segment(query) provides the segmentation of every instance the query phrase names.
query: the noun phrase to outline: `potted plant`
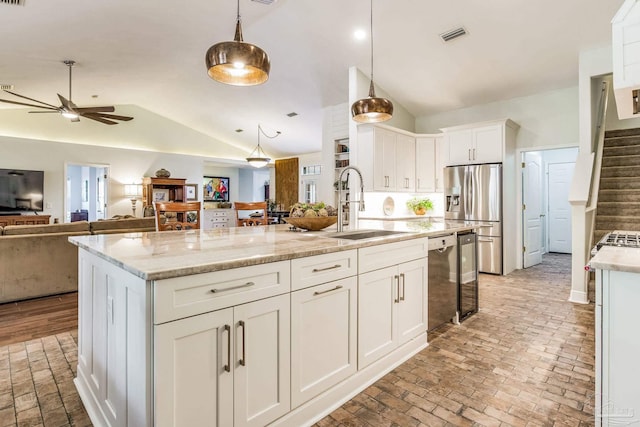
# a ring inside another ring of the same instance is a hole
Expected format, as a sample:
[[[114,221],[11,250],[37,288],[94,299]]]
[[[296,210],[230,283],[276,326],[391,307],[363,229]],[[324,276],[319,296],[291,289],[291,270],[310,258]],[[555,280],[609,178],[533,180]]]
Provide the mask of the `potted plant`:
[[[406,206],[416,214],[419,215],[425,215],[427,211],[432,210],[433,208],[433,202],[429,198],[423,197],[415,197],[410,199],[406,202]]]

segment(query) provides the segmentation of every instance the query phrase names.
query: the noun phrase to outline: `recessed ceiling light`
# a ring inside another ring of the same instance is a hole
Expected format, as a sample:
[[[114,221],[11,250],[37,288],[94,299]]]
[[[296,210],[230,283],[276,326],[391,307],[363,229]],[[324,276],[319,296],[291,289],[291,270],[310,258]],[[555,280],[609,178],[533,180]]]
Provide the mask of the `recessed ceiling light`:
[[[287,114],[285,114],[289,117],[294,117],[298,115],[299,114],[295,112],[291,112]]]
[[[243,129],[237,129],[234,131],[238,133],[243,132]]]
[[[354,38],[357,40],[365,40],[367,37],[367,32],[364,30],[362,29],[358,29],[354,31]]]

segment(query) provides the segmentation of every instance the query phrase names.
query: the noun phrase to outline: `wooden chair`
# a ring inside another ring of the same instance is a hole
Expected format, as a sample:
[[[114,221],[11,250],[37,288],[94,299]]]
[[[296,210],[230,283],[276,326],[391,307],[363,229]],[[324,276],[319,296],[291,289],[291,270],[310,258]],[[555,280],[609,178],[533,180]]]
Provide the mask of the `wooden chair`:
[[[156,232],[157,231],[187,230],[200,228],[200,218],[201,202],[155,202]]]
[[[234,202],[236,217],[237,226],[249,226],[268,225],[269,221],[267,210],[267,202]],[[239,218],[239,211],[252,211],[252,214],[254,214],[261,211],[261,216],[251,216],[248,218]]]

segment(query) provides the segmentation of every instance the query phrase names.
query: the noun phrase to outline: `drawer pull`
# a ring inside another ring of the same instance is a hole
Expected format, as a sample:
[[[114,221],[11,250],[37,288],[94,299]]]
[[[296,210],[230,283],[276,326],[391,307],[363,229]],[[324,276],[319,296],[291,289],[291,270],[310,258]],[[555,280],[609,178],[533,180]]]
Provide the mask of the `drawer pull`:
[[[230,368],[231,348],[231,329],[230,325],[224,325],[224,331],[226,331],[228,335],[227,340],[228,347],[227,348],[227,364],[225,364],[223,368],[226,372],[230,372]]]
[[[326,290],[322,291],[315,291],[313,295],[316,296],[328,293],[342,288],[344,287],[341,285],[337,285],[337,286],[331,289]]]
[[[478,241],[479,242],[484,242],[491,243],[495,240],[491,239],[483,239],[479,238]]]
[[[247,287],[254,286],[256,282],[246,282],[248,283],[227,288],[219,289],[211,289],[210,291],[211,293],[215,293],[233,290]]]
[[[242,367],[246,365],[245,344],[245,328],[246,330],[245,322],[241,320],[240,322],[239,320],[239,327],[242,327],[242,357],[239,361],[239,363]]]
[[[332,266],[323,268],[315,268],[311,271],[314,273],[331,270],[334,269],[341,268],[341,264],[337,264]]]
[[[402,296],[399,298],[401,302],[405,300],[405,274],[401,272],[400,277],[402,280]]]

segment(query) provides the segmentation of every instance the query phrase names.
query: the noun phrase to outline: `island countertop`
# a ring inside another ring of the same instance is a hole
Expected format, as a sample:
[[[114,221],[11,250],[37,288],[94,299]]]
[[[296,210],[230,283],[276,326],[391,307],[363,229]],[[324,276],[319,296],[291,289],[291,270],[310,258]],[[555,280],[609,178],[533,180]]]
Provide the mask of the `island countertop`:
[[[636,273],[640,273],[640,252],[638,248],[634,248],[611,246],[603,246],[590,261],[589,264],[592,268]]]
[[[205,230],[92,235],[68,237],[70,242],[104,259],[145,280],[157,280],[292,259],[418,238],[472,230],[473,226],[424,221],[388,221],[360,220],[357,230],[369,229],[390,230],[405,233],[357,240],[352,240],[328,237],[336,232],[334,227],[315,232],[291,232],[288,225],[275,225],[255,227],[236,227]]]

